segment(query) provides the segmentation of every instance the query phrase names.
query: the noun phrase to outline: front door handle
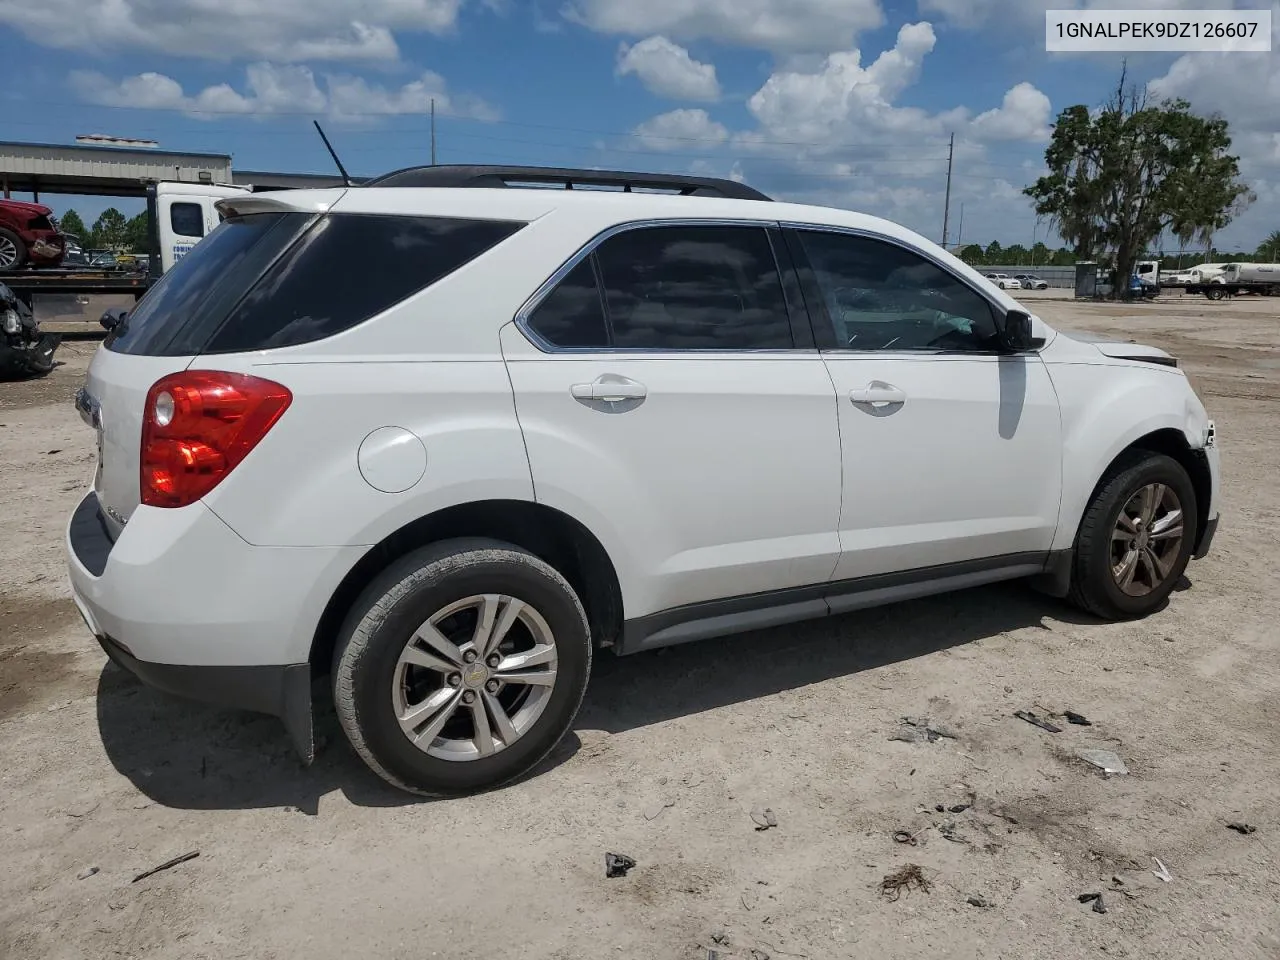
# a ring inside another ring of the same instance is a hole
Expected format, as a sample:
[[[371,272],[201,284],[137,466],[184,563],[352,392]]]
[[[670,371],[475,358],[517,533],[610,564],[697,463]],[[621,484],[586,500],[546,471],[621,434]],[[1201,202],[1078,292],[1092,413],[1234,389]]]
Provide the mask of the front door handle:
[[[864,387],[851,389],[849,396],[852,402],[856,404],[902,404],[906,402],[907,396],[905,392],[896,386],[880,381],[873,381]]]
[[[629,378],[605,374],[590,383],[579,383],[571,386],[570,393],[575,399],[587,401],[591,400],[613,402],[632,400],[642,400],[648,395],[645,385]]]

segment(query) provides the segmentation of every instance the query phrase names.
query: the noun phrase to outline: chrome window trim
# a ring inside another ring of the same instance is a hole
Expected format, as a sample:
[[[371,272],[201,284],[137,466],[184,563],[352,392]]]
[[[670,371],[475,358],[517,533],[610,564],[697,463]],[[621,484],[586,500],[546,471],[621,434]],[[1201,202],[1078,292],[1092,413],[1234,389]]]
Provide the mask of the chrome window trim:
[[[763,219],[696,218],[665,218],[627,221],[614,224],[597,233],[555,271],[525,302],[514,315],[514,323],[527,340],[543,353],[562,355],[611,355],[674,356],[695,355],[706,358],[718,356],[816,356],[819,352],[816,347],[726,349],[722,348],[674,348],[562,347],[552,344],[536,332],[530,324],[530,316],[560,282],[585,259],[610,238],[629,231],[661,227],[712,226],[725,227],[754,227],[764,230],[774,257],[780,283],[785,266],[779,260],[766,231],[780,227],[778,221]]]
[[[826,224],[818,224],[789,220],[779,222],[780,228],[801,231],[813,231],[849,235],[884,242],[916,255],[935,266],[979,296],[993,312],[993,321],[998,314],[1007,312],[984,291],[956,272],[948,265],[930,253],[898,238],[863,228]],[[849,348],[835,348],[820,351],[825,354],[872,356],[896,355],[906,357],[933,356],[966,357],[1011,356],[1022,356],[1039,353],[1037,348],[1015,352],[1008,352],[996,350],[967,351],[963,350],[856,350]]]

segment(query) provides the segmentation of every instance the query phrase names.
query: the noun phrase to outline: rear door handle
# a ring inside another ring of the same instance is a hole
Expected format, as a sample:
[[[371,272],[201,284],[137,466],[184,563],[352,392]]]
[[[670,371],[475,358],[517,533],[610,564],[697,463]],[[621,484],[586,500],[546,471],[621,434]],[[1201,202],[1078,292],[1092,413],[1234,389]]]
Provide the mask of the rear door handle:
[[[570,387],[570,393],[576,399],[585,401],[590,400],[614,402],[629,400],[643,400],[647,395],[647,388],[643,384],[628,378],[611,375],[603,375],[592,382],[575,384]]]
[[[856,404],[900,404],[905,403],[907,396],[905,392],[896,386],[880,381],[873,381],[864,387],[851,389],[849,396],[852,402]]]

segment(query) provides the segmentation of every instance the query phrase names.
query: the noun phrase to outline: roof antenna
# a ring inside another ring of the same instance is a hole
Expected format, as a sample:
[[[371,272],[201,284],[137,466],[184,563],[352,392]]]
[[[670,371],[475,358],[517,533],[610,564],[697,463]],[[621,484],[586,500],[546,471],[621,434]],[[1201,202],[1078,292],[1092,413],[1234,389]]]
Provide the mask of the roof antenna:
[[[351,179],[333,147],[325,134],[318,121],[313,120],[313,124],[321,137],[325,145],[340,173],[345,187],[352,187]]]

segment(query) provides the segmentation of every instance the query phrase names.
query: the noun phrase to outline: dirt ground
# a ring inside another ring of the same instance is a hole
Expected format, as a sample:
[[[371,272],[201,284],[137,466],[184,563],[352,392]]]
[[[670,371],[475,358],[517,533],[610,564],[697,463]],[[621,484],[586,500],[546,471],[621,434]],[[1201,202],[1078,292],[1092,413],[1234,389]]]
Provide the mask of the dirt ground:
[[[181,702],[145,689],[106,663],[74,612],[63,572],[62,525],[93,470],[93,439],[70,405],[97,342],[68,341],[58,353],[65,364],[45,380],[0,387],[0,958],[558,958],[1018,958],[1280,958],[1280,659],[1275,655],[1280,611],[1280,301],[1184,299],[1129,307],[1036,299],[1036,310],[1059,328],[1100,331],[1161,345],[1181,357],[1217,422],[1225,473],[1224,521],[1211,556],[1194,564],[1166,610],[1140,623],[1100,624],[1015,583],[626,659],[601,655],[575,732],[533,778],[496,793],[448,802],[418,802],[382,786],[355,758],[330,714],[319,718],[323,747],[310,770],[298,765],[278,721]],[[891,740],[903,715],[933,718],[957,738],[915,743]],[[1094,722],[1050,735],[1011,714],[1076,710]],[[1073,756],[1085,745],[1116,750],[1132,773],[1108,779]],[[913,863],[929,886],[883,896],[881,879]],[[639,864],[624,878],[604,879],[605,852],[630,854]],[[134,884],[136,873],[193,850],[200,856]],[[778,826],[757,831],[750,812],[771,807]],[[1105,915],[1077,896],[1102,891]],[[1257,826],[1249,836],[1228,830],[1230,820]],[[1166,866],[1172,882],[1156,878],[1154,857]]]

